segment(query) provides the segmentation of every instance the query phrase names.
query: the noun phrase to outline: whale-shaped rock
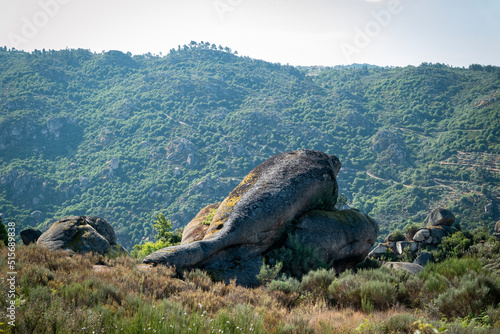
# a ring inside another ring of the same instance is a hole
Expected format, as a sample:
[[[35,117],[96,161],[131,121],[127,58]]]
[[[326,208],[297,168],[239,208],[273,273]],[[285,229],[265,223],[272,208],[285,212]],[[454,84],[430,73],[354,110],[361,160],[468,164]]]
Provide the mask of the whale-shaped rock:
[[[251,263],[250,267],[257,268],[258,264],[256,260],[265,251],[281,236],[286,225],[310,210],[334,210],[338,195],[338,188],[336,177],[342,165],[337,157],[322,152],[309,150],[296,151],[281,153],[270,158],[252,170],[219,206],[209,227],[202,240],[186,244],[164,248],[151,254],[144,259],[144,263],[150,263],[174,266],[178,269],[199,267],[197,268],[211,267],[215,263],[224,264],[221,269],[230,268],[236,271],[240,263]]]

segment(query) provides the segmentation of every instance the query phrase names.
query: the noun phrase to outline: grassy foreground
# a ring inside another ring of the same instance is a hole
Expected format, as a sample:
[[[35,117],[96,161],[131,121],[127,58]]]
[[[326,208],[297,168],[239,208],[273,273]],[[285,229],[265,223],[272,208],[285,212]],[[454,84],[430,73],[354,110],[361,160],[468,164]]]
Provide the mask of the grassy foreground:
[[[53,252],[33,246],[19,246],[16,251],[17,270],[16,305],[17,309],[15,327],[8,326],[5,320],[7,301],[7,248],[0,248],[0,289],[2,293],[0,300],[0,330],[9,333],[291,333],[434,333],[440,331],[447,333],[500,333],[500,279],[498,273],[500,242],[489,241],[473,247],[469,255],[460,259],[454,258],[428,266],[418,277],[384,268],[361,270],[355,273],[349,271],[339,275],[324,269],[311,272],[300,281],[291,278],[272,281],[265,286],[251,289],[212,281],[205,272],[197,270],[184,274],[183,279],[176,278],[173,270],[165,267],[150,268],[138,267],[140,260],[132,257],[107,258],[95,255],[75,255],[69,258],[65,252]]]

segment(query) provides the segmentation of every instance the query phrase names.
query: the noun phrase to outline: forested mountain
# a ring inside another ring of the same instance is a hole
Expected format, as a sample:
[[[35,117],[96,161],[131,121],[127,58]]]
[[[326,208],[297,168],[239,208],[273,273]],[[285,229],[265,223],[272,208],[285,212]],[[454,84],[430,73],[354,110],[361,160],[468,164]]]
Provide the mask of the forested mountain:
[[[338,178],[340,189],[352,206],[373,216],[381,226],[381,235],[411,223],[421,223],[430,209],[440,206],[450,209],[463,227],[493,226],[498,217],[500,165],[500,67],[472,65],[468,68],[454,68],[439,64],[423,64],[417,67],[391,68],[364,66],[326,68],[286,66],[234,55],[229,48],[193,42],[164,56],[147,55],[135,56],[117,51],[95,53],[85,50],[39,51],[29,53],[1,48],[0,53],[0,210],[5,221],[16,221],[18,229],[29,226],[44,228],[50,222],[68,215],[97,215],[106,219],[117,229],[118,241],[128,248],[153,235],[152,224],[156,213],[162,212],[178,227],[183,226],[205,205],[222,200],[252,168],[276,153],[303,148],[319,150],[339,156],[343,166]]]

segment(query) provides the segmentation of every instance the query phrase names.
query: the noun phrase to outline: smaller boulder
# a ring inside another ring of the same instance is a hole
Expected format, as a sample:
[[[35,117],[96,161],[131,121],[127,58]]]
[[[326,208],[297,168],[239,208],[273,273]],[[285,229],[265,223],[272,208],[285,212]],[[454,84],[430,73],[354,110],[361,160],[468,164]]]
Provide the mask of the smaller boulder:
[[[60,249],[78,253],[82,253],[95,252],[101,254],[108,252],[111,246],[107,238],[113,241],[114,232],[110,234],[106,225],[110,225],[103,219],[95,217],[73,216],[58,220],[45,232],[38,238],[37,245],[47,248],[54,251]],[[105,237],[99,233],[96,228],[105,234]]]
[[[407,247],[408,248],[409,248],[411,252],[415,252],[417,250],[418,246],[416,242],[403,241],[400,241],[396,242],[396,249],[397,253],[401,255]]]
[[[39,238],[42,234],[42,232],[37,229],[32,228],[28,228],[20,232],[20,235],[24,245],[28,245],[32,243],[36,243]]]
[[[418,273],[424,269],[421,265],[415,263],[403,262],[388,262],[383,265],[386,267],[397,270],[403,270],[408,272],[414,275],[418,275]]]
[[[85,217],[85,222],[91,226],[102,236],[107,240],[110,245],[112,245],[116,244],[116,235],[114,230],[112,226],[105,220],[99,217],[95,217],[91,216],[93,217]]]
[[[422,242],[428,239],[430,235],[430,231],[426,228],[422,228],[418,230],[413,237],[413,240],[417,242]]]
[[[434,243],[435,243],[439,244],[444,237],[447,236],[448,233],[440,226],[434,226],[436,227],[431,227],[430,230],[431,236],[433,237]]]
[[[423,251],[422,251],[413,262],[414,263],[424,267],[427,263],[432,262],[433,258],[431,254],[427,252]]]
[[[380,256],[389,252],[390,252],[390,247],[383,243],[379,243],[373,250],[371,250],[367,257],[370,258],[376,258]]]
[[[495,226],[493,236],[497,237],[500,241],[500,221],[498,221]]]
[[[432,211],[426,218],[424,222],[425,226],[434,226],[443,225],[452,226],[455,221],[455,217],[451,211],[441,208],[437,208]]]

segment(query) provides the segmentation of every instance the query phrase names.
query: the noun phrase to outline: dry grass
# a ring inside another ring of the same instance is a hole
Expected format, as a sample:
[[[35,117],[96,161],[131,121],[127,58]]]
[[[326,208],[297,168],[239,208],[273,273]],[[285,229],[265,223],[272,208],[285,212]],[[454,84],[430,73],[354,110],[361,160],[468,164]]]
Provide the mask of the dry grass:
[[[430,318],[430,314],[396,305],[385,310],[368,314],[358,310],[332,305],[325,289],[285,292],[264,287],[249,289],[230,283],[214,282],[205,272],[198,270],[186,273],[182,279],[176,277],[173,269],[161,266],[157,267],[141,266],[138,260],[130,257],[111,259],[96,255],[75,255],[70,257],[64,252],[53,252],[33,246],[20,246],[16,252],[18,275],[18,310],[15,328],[0,328],[15,333],[79,333],[83,332],[108,333],[135,333],[139,331],[169,333],[209,333],[220,330],[226,333],[344,333],[413,332],[416,320]],[[0,249],[0,274],[6,273],[6,249]],[[5,298],[0,299],[0,317],[4,318]],[[0,286],[5,294],[5,286]]]

